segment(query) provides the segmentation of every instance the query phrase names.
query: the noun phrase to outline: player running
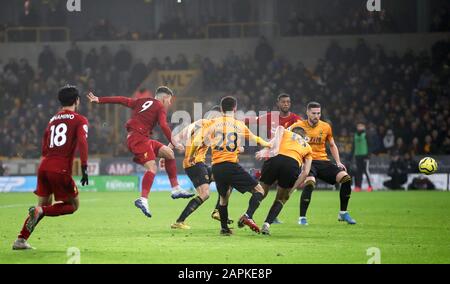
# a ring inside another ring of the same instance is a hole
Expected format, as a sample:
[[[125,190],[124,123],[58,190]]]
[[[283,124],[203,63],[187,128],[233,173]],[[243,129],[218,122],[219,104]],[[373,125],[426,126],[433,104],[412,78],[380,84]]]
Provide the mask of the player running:
[[[135,206],[141,210],[146,217],[152,217],[148,203],[148,198],[157,170],[156,157],[165,158],[165,166],[172,188],[172,198],[189,198],[196,195],[185,190],[181,189],[178,182],[176,164],[174,153],[171,147],[164,145],[158,141],[149,139],[154,127],[159,124],[164,134],[169,141],[175,148],[182,150],[183,146],[180,143],[172,144],[172,134],[166,120],[166,110],[171,104],[173,93],[168,87],[162,86],[157,88],[155,94],[155,98],[143,98],[135,99],[117,96],[113,97],[98,97],[91,93],[88,94],[88,98],[91,103],[106,104],[120,104],[132,109],[132,113],[131,117],[126,124],[126,128],[128,133],[127,140],[128,149],[134,154],[134,162],[145,167],[146,171],[142,180],[141,197],[134,202]]]
[[[33,231],[41,219],[45,216],[59,216],[73,213],[79,208],[78,190],[72,177],[72,165],[76,149],[78,148],[80,154],[82,175],[81,183],[83,186],[88,184],[87,162],[88,158],[88,145],[87,141],[88,127],[88,120],[84,117],[76,112],[80,103],[80,98],[79,93],[75,86],[68,85],[59,90],[58,95],[58,99],[61,103],[62,109],[50,119],[42,140],[42,159],[38,169],[37,184],[37,188],[34,193],[38,196],[38,205],[29,208],[29,215],[25,221],[21,231],[13,245],[14,250],[32,249],[27,241]],[[52,194],[54,198],[57,203],[52,203]]]
[[[312,161],[312,150],[307,142],[304,129],[300,127],[294,127],[290,131],[278,126],[275,136],[274,141],[271,141],[274,145],[272,150],[265,149],[257,152],[256,157],[260,159],[271,157],[263,163],[262,174],[260,180],[262,186],[266,191],[276,182],[278,182],[277,189],[277,194],[274,202],[266,218],[261,230],[262,234],[270,235],[269,227],[278,215],[289,198],[292,192],[296,190],[305,180],[309,173]]]
[[[262,199],[264,193],[263,189],[255,179],[238,164],[238,156],[242,135],[246,140],[251,139],[260,145],[266,147],[270,147],[270,143],[255,135],[246,127],[244,123],[235,119],[235,114],[237,107],[237,102],[234,97],[228,96],[221,99],[221,109],[223,114],[221,117],[213,119],[207,128],[205,135],[201,133],[194,138],[194,146],[190,151],[191,157],[197,147],[204,144],[210,145],[212,152],[212,170],[220,198],[219,211],[221,223],[221,229],[220,233],[223,235],[231,235],[232,232],[228,226],[228,201],[233,187],[241,193],[252,192],[252,196],[249,202],[249,206],[245,214],[241,216],[237,226],[242,227],[246,225],[259,234],[260,230],[252,218]]]
[[[316,102],[310,102],[307,106],[307,120],[298,122],[292,125],[291,129],[299,126],[304,129],[309,140],[308,142],[313,151],[312,156],[313,160],[309,175],[306,179],[305,184],[300,201],[300,216],[298,222],[301,225],[308,225],[306,214],[316,182],[316,177],[334,186],[336,182],[341,184],[340,193],[340,211],[338,215],[338,220],[347,222],[349,224],[356,224],[356,221],[348,213],[347,208],[351,193],[351,187],[352,179],[346,171],[345,166],[341,163],[338,149],[333,137],[331,125],[319,119],[321,116],[321,105]],[[329,160],[326,151],[326,143],[328,142],[331,153],[336,163],[335,165]]]

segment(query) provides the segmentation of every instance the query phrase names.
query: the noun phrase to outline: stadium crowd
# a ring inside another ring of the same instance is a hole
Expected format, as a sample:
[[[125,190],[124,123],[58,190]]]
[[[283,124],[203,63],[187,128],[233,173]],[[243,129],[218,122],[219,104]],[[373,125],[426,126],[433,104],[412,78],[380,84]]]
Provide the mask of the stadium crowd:
[[[206,15],[200,15],[196,18],[191,18],[181,9],[175,14],[165,17],[154,28],[149,26],[142,27],[138,30],[124,27],[118,27],[113,18],[103,17],[96,19],[86,30],[74,40],[92,41],[101,40],[144,40],[175,39],[226,38],[240,36],[257,36],[259,32],[248,26],[244,27],[245,33],[241,35],[241,27],[226,26],[227,24],[260,22],[252,14],[252,5],[249,1],[239,0],[234,1],[229,15],[210,14]],[[366,10],[364,5],[354,5],[350,8],[339,1],[332,1],[327,11],[315,10],[306,14],[303,9],[280,5],[280,12],[272,21],[281,25],[280,35],[285,36],[362,34],[393,33],[416,32],[416,24],[406,25],[397,24],[403,16],[399,14],[394,15],[385,9],[378,12],[370,12]],[[66,1],[45,1],[41,3],[37,1],[25,0],[20,12],[15,21],[0,22],[0,41],[5,37],[5,31],[7,27],[67,27],[75,29],[67,22],[67,13],[65,13]],[[431,32],[441,32],[450,31],[449,3],[444,2],[431,12],[429,30]],[[8,34],[9,41],[35,41],[37,37],[34,31],[18,31]],[[65,40],[62,32],[58,31],[50,31],[47,40]],[[226,24],[218,27],[217,24]],[[328,11],[334,11],[331,15]]]
[[[304,114],[304,108],[307,102],[313,100],[323,103],[324,118],[331,121],[334,127],[334,134],[346,154],[351,151],[351,138],[357,121],[366,122],[368,137],[372,153],[377,154],[389,153],[395,150],[402,154],[450,154],[450,92],[450,41],[437,42],[432,49],[432,54],[423,53],[415,54],[410,50],[404,54],[386,53],[380,45],[371,50],[363,40],[359,40],[355,49],[343,49],[335,42],[331,42],[324,59],[320,60],[315,70],[309,70],[300,62],[294,64],[282,57],[275,57],[269,52],[261,52],[267,56],[261,56],[257,49],[254,55],[237,56],[231,52],[223,62],[213,64],[209,58],[204,59],[203,69],[205,76],[205,87],[211,90],[219,89],[236,95],[241,103],[241,107],[250,110],[266,110],[275,104],[274,99],[278,93],[285,92],[291,94],[294,99],[293,111]]]
[[[0,130],[3,137],[0,142],[0,156],[34,158],[40,157],[40,138],[49,118],[53,115],[58,105],[52,94],[56,94],[59,87],[69,82],[75,83],[83,90],[95,89],[98,96],[130,94],[147,75],[154,70],[167,70],[197,68],[203,69],[204,79],[203,101],[211,100],[205,93],[221,91],[236,95],[241,110],[267,111],[272,109],[277,95],[282,92],[291,94],[293,101],[293,111],[303,115],[306,102],[313,100],[323,103],[323,117],[334,125],[334,134],[343,154],[350,155],[355,123],[361,121],[367,123],[367,133],[372,154],[389,153],[393,151],[414,156],[418,154],[450,154],[450,96],[449,92],[450,72],[450,41],[440,41],[433,46],[431,55],[425,52],[418,54],[408,51],[404,54],[386,53],[381,46],[371,48],[361,39],[355,49],[344,49],[335,42],[330,43],[325,58],[319,61],[315,70],[309,70],[300,62],[290,62],[282,56],[276,56],[269,43],[263,38],[253,54],[236,55],[232,50],[222,62],[214,62],[208,58],[195,57],[190,61],[181,53],[174,61],[168,56],[162,62],[157,58],[153,58],[147,63],[135,59],[124,45],[113,55],[105,45],[98,51],[94,48],[85,53],[74,43],[67,52],[65,58],[57,58],[48,45],[41,51],[37,68],[32,68],[26,59],[11,59],[7,62],[0,62],[0,100],[2,120]],[[90,119],[90,152],[94,154],[110,154],[111,150],[102,146],[112,143],[114,135],[112,126],[106,125],[98,113],[90,112],[83,106],[81,111]],[[127,149],[122,145],[115,148],[115,155],[125,154]]]

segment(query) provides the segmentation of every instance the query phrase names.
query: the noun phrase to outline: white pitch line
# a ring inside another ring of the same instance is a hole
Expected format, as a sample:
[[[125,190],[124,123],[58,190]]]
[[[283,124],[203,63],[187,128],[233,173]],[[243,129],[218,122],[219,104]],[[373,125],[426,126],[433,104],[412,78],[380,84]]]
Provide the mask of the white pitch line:
[[[1,204],[0,209],[9,208],[20,207],[29,205],[31,204],[13,204],[9,205],[2,205]]]
[[[11,204],[7,205],[0,205],[0,209],[13,208],[17,207],[21,207],[30,206],[30,204]],[[81,200],[80,203],[89,202],[94,202],[100,200],[98,199],[87,199],[85,200]]]

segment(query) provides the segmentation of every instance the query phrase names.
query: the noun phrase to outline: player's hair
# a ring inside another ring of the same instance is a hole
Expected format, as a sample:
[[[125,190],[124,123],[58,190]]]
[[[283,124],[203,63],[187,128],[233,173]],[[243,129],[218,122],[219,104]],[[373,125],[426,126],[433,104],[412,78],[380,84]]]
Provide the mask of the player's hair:
[[[305,129],[299,126],[297,126],[292,129],[290,130],[293,132],[297,134],[298,134],[304,138],[306,137],[306,131],[304,130]]]
[[[307,110],[310,110],[312,108],[321,108],[321,107],[320,103],[313,101],[314,102],[309,102],[307,105]]]
[[[237,105],[237,99],[232,96],[226,96],[221,99],[221,104],[220,102],[222,112],[224,112],[233,111],[233,110]]]
[[[286,93],[282,93],[278,95],[277,100],[278,101],[279,101],[283,98],[290,98],[290,95]]]
[[[58,92],[58,99],[60,102],[62,106],[70,106],[74,105],[76,101],[80,96],[79,97],[79,92],[76,86],[70,85],[65,85],[65,86],[61,88]]]
[[[169,87],[165,86],[161,86],[157,88],[155,92],[156,96],[158,96],[160,94],[166,94],[172,96],[173,96],[173,92]]]

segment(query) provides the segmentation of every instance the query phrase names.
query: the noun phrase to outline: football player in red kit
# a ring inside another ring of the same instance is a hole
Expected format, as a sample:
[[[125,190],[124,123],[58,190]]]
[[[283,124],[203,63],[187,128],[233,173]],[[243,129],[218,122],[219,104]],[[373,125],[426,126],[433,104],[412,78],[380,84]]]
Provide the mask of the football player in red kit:
[[[77,147],[80,154],[82,174],[81,184],[84,185],[88,184],[87,164],[88,154],[87,133],[88,135],[88,122],[86,118],[76,112],[80,102],[79,91],[73,86],[68,85],[59,90],[58,98],[62,106],[61,110],[51,118],[45,131],[42,141],[42,159],[38,170],[37,183],[37,188],[34,193],[38,196],[38,205],[29,208],[29,214],[18,237],[13,245],[13,250],[28,249],[32,248],[27,241],[36,226],[44,216],[59,216],[73,213],[79,208],[78,190],[72,178],[72,164]],[[52,204],[52,194],[54,197],[55,201],[60,201]]]
[[[256,117],[249,117],[245,119],[247,124],[256,123],[259,125],[257,126],[266,125],[267,127],[267,139],[271,139],[275,130],[278,126],[282,126],[285,128],[287,128],[296,122],[302,120],[300,116],[290,111],[291,105],[291,99],[289,94],[285,93],[281,93],[277,98],[277,105],[278,111],[272,111],[267,113],[267,114]],[[282,223],[276,217],[272,224],[277,224]],[[268,188],[266,188],[264,198],[268,193]],[[253,128],[249,126],[250,129],[254,129]],[[258,134],[263,137],[261,133]]]
[[[176,148],[180,150],[185,148],[179,143],[172,144],[172,133],[166,121],[166,110],[171,104],[173,93],[168,87],[162,86],[157,88],[155,94],[155,98],[143,98],[135,99],[117,96],[113,97],[97,97],[91,93],[88,94],[88,98],[91,103],[107,104],[105,103],[120,104],[132,109],[132,113],[131,117],[126,124],[126,128],[128,133],[127,140],[128,149],[134,154],[134,162],[145,167],[146,171],[142,179],[141,197],[135,201],[135,206],[141,210],[148,217],[152,217],[148,205],[148,198],[157,170],[156,157],[165,158],[165,168],[169,178],[172,188],[172,198],[190,198],[196,194],[182,189],[178,183],[175,157],[172,148]],[[153,129],[158,123],[164,134],[170,143],[168,147],[157,141],[149,139]]]
[[[282,126],[287,129],[289,126],[302,119],[300,116],[290,111],[291,105],[291,100],[290,95],[285,93],[281,93],[277,98],[277,105],[278,111],[272,111],[267,113],[267,114],[256,117],[247,117],[245,120],[246,124],[257,123],[260,125],[267,125],[267,139],[272,139],[272,133],[278,126]],[[261,132],[259,135],[262,136]],[[276,119],[278,115],[278,120]]]

